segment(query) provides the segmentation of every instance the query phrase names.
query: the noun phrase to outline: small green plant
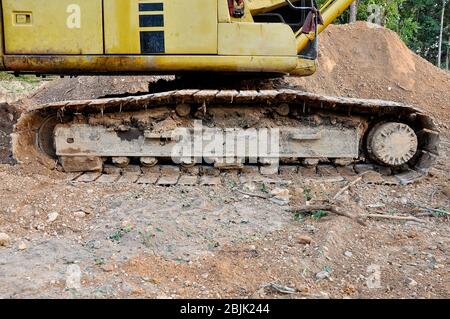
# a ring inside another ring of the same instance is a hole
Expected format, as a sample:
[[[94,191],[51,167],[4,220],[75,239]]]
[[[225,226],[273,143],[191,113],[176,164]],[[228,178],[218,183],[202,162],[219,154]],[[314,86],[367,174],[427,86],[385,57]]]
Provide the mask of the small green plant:
[[[302,213],[298,212],[294,212],[293,217],[294,221],[303,223],[304,221],[304,215]]]
[[[124,234],[122,231],[123,230],[118,230],[114,232],[109,236],[109,239],[113,240],[111,241],[120,241]]]
[[[309,187],[305,186],[303,189],[303,194],[304,196],[306,201],[310,201],[314,198],[313,197],[311,193],[311,189]]]
[[[328,216],[328,212],[321,210],[317,210],[319,211],[303,212],[295,212],[293,213],[293,217],[294,221],[299,222],[304,222],[305,218],[305,216],[310,215],[312,219],[319,220],[324,217]]]
[[[269,191],[266,184],[262,183],[264,184],[261,184],[260,191],[264,193],[268,193]]]
[[[119,242],[125,234],[131,232],[132,228],[132,226],[127,226],[118,230],[117,230],[110,235],[109,238],[110,239],[113,241],[115,241]]]
[[[432,212],[434,216],[438,218],[448,216],[450,215],[450,210],[443,208],[437,208],[439,209],[434,209]]]
[[[105,263],[105,259],[100,257],[94,259],[95,265],[104,265]]]
[[[125,234],[131,232],[132,228],[132,226],[127,226],[122,229],[122,230]]]
[[[328,216],[328,212],[321,210],[317,210],[319,211],[313,211],[311,215],[313,219],[318,220],[319,220],[324,217]]]

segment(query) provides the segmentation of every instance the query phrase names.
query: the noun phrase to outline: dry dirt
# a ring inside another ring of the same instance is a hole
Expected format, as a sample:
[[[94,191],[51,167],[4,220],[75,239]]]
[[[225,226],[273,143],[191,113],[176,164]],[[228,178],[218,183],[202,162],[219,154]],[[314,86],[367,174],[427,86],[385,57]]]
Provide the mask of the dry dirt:
[[[377,220],[368,220],[365,228],[349,218],[331,215],[318,219],[296,216],[269,200],[244,195],[233,190],[233,179],[224,176],[226,184],[214,187],[163,187],[121,184],[114,185],[74,184],[67,182],[63,174],[33,166],[0,164],[0,232],[9,235],[4,247],[0,246],[0,298],[47,297],[78,298],[140,297],[161,298],[191,297],[322,298],[450,298],[449,265],[450,227],[448,214],[431,214],[421,206],[450,212],[450,151],[449,126],[450,76],[410,52],[391,31],[359,23],[351,26],[332,27],[323,35],[319,72],[309,79],[286,79],[288,83],[321,94],[390,99],[418,105],[435,117],[443,133],[442,152],[438,165],[423,182],[408,186],[379,186],[360,183],[346,191],[341,198],[343,208],[354,214],[379,213],[417,217],[424,222]],[[151,78],[82,77],[73,79],[61,79],[47,84],[16,104],[20,110],[30,104],[74,98],[80,99],[145,90]],[[291,184],[276,185],[290,190],[290,206],[304,204],[307,199],[319,200],[331,198],[346,182],[325,183],[293,179]],[[261,286],[273,283],[296,289],[296,293],[287,295]],[[6,121],[10,112],[2,111],[1,132],[11,128],[14,120]],[[274,185],[247,185],[256,193],[270,190]]]

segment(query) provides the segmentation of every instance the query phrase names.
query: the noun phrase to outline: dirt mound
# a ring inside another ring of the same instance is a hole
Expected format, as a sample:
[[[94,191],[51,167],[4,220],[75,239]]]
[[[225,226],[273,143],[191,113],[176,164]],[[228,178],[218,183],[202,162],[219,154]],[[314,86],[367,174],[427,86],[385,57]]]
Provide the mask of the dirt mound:
[[[433,114],[445,128],[448,124],[447,116],[449,111],[450,102],[450,74],[437,68],[408,49],[396,33],[387,29],[363,22],[349,25],[332,25],[321,35],[320,44],[319,66],[316,74],[307,78],[288,78],[289,84],[298,86],[307,91],[321,94],[365,98],[392,100],[416,105]]]
[[[18,105],[19,108],[23,109],[32,104],[42,104],[68,100],[79,100],[99,98],[111,95],[118,95],[128,93],[147,92],[149,83],[160,77],[140,76],[82,76],[72,78],[68,77],[55,80],[46,84],[31,94],[28,98],[21,101]]]

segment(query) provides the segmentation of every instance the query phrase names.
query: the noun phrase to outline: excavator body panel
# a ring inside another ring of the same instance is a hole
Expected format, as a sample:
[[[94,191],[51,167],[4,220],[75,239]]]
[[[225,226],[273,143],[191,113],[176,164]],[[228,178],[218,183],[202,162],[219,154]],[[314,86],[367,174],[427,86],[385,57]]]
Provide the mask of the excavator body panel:
[[[246,1],[242,17],[234,16],[228,0],[51,0],[44,1],[31,0],[1,0],[4,31],[0,32],[5,46],[1,51],[4,70],[23,73],[81,75],[86,74],[154,74],[194,72],[241,72],[309,75],[315,72],[315,59],[305,59],[298,55],[296,35],[292,27],[284,21],[266,22],[255,22],[258,17],[257,13],[264,11],[260,1]],[[283,0],[274,0],[266,4],[266,10],[286,4]]]

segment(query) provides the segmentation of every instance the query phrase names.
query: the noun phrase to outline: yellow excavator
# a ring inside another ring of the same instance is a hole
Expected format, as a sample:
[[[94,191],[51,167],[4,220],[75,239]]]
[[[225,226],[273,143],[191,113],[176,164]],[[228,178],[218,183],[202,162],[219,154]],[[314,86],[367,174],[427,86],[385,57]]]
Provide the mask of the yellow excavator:
[[[31,107],[18,121],[13,136],[13,154],[19,162],[37,162],[69,172],[106,172],[125,170],[132,164],[138,164],[143,172],[167,162],[182,169],[191,170],[197,164],[208,164],[219,169],[241,169],[248,164],[254,164],[267,174],[275,174],[281,164],[318,169],[322,166],[339,170],[357,164],[377,171],[406,183],[419,179],[426,174],[438,155],[439,134],[432,120],[417,108],[393,102],[321,96],[300,91],[280,84],[279,78],[286,75],[306,77],[315,73],[317,66],[319,34],[351,5],[354,0],[329,0],[321,7],[313,0],[1,0],[0,69],[18,74],[30,73],[40,75],[54,74],[71,76],[86,75],[177,75],[175,80],[158,82],[145,94],[99,98],[94,100],[67,101]]]

